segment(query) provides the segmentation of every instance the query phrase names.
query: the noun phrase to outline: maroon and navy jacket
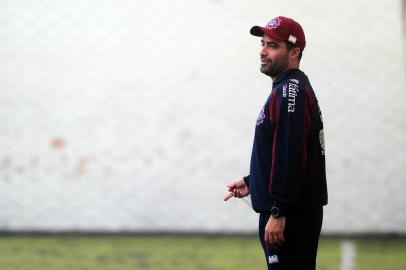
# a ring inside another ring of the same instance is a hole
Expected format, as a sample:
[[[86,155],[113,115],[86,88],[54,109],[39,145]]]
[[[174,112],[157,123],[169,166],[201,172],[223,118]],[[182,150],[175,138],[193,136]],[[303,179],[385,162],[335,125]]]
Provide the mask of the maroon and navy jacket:
[[[327,190],[325,166],[325,157],[323,123],[318,101],[307,77],[302,71],[295,69],[283,72],[274,79],[272,91],[260,113],[257,119],[250,166],[250,174],[244,179],[250,191],[253,209],[257,212],[269,212],[273,206],[277,206],[287,212],[293,209],[319,207],[327,204]]]

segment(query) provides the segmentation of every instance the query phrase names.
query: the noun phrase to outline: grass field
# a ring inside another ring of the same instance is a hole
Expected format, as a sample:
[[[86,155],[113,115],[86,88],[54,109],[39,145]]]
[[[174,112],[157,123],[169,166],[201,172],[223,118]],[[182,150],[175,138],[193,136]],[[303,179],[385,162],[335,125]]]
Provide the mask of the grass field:
[[[0,269],[5,270],[69,270],[88,270],[93,269],[102,270],[113,269],[128,270],[146,270],[150,269],[159,270],[230,270],[241,269],[258,270],[265,269],[262,252],[256,236],[177,236],[169,235],[139,236],[135,235],[105,236],[68,236],[0,236]],[[356,270],[365,270],[384,269],[389,270],[406,269],[406,239],[401,240],[356,240]],[[321,238],[317,265],[319,270],[340,270],[340,250],[341,240]]]

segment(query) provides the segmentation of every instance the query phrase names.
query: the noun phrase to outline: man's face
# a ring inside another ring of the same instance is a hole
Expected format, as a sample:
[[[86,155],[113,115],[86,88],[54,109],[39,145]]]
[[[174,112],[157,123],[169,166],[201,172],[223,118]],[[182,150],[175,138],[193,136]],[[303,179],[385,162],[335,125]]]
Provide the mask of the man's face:
[[[261,46],[260,54],[261,64],[260,71],[265,74],[273,78],[274,78],[280,73],[284,71],[288,68],[290,64],[289,59],[289,52],[287,48],[286,43],[283,41],[273,39],[266,35],[265,34],[261,40]]]

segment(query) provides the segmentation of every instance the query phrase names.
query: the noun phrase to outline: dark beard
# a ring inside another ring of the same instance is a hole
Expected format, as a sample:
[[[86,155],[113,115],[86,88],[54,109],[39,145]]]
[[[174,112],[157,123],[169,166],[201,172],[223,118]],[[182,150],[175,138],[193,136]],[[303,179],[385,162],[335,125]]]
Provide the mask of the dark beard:
[[[266,66],[265,68],[260,68],[260,71],[265,74],[271,77],[272,78],[274,78],[279,74],[284,71],[288,68],[288,60],[286,59],[282,59],[284,60],[280,60],[277,62],[271,61],[270,66]]]

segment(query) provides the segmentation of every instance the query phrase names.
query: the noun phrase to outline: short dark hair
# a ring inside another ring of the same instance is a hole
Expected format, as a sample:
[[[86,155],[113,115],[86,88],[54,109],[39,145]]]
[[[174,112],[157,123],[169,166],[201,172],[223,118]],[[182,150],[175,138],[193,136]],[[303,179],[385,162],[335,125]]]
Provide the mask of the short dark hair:
[[[291,50],[297,47],[296,45],[288,41],[285,41],[286,45],[288,50]],[[302,52],[301,50],[298,58],[299,61],[299,63],[302,57]]]

